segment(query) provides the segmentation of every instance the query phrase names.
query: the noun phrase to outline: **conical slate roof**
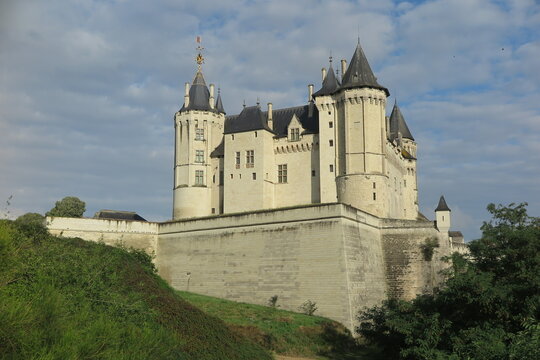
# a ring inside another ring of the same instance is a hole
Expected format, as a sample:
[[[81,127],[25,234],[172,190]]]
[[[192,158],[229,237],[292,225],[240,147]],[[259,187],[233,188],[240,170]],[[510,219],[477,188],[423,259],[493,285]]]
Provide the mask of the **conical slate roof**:
[[[391,114],[389,122],[390,128],[390,140],[392,141],[398,137],[398,133],[401,133],[402,137],[408,139],[415,141],[412,135],[398,106],[396,101]]]
[[[442,197],[441,195],[437,208],[436,207],[435,211],[451,211],[446,202],[443,195]]]
[[[192,86],[190,87],[189,94],[189,103],[187,109],[184,105],[180,111],[193,110],[203,110],[210,111],[214,110],[210,106],[209,100],[210,98],[210,93],[208,88],[206,85],[202,72],[198,70],[193,80]]]
[[[365,87],[379,89],[385,91],[386,95],[390,95],[389,91],[378,83],[376,78],[373,73],[365,55],[359,43],[358,44],[348,67],[342,79],[341,89],[344,89],[360,87]]]
[[[326,76],[322,84],[322,88],[313,94],[313,97],[325,95],[329,95],[335,92],[339,88],[339,84],[338,80],[337,80],[331,62]]]
[[[217,112],[225,114],[225,111],[222,102],[221,96],[219,90],[218,92],[218,96],[216,102],[215,109]]]

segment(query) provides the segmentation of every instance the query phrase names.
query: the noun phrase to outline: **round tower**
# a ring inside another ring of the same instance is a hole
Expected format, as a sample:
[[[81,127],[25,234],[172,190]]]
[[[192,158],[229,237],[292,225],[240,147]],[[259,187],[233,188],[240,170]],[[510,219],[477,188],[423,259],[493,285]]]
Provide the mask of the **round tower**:
[[[386,119],[385,115],[386,101],[389,91],[378,83],[370,67],[366,57],[359,43],[350,62],[343,76],[339,92],[335,95],[337,103],[338,121],[338,147],[336,183],[338,201],[352,206],[377,216],[388,217],[388,197],[385,157],[386,135]]]
[[[212,201],[212,189],[216,184],[216,176],[210,155],[219,145],[223,137],[223,129],[225,117],[220,95],[214,103],[214,87],[211,83],[209,90],[204,79],[201,66],[204,60],[200,52],[197,58],[198,68],[191,85],[186,83],[183,107],[174,116],[175,128],[175,144],[173,198],[173,219],[207,216],[216,212],[215,206]]]

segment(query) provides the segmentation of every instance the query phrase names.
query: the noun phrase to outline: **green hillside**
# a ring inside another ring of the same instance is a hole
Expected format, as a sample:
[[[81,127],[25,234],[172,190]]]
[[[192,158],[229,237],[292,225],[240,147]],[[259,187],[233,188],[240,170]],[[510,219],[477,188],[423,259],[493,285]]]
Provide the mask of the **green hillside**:
[[[157,276],[148,256],[141,252],[128,251],[78,239],[61,239],[48,235],[43,227],[0,220],[0,358],[5,359],[233,359],[272,359],[269,352],[231,329],[222,321],[204,313],[180,298],[162,279]]]
[[[320,359],[367,359],[374,360],[379,358],[377,349],[358,345],[349,332],[343,325],[329,319],[316,316],[310,316],[299,313],[277,309],[272,307],[241,303],[187,292],[179,291],[178,293],[186,300],[212,316],[216,316],[228,324],[231,329],[242,334],[267,349],[281,355],[306,357]]]

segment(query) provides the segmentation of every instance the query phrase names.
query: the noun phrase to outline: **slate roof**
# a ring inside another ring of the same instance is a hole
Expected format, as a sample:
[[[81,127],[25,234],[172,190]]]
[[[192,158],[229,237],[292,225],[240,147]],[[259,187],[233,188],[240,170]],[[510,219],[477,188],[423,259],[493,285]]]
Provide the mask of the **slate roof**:
[[[304,133],[318,133],[318,112],[316,108],[313,104],[280,109],[274,109],[272,113],[273,123],[273,130],[267,127],[267,111],[263,112],[258,106],[248,107],[244,108],[242,112],[237,115],[227,116],[225,122],[225,134],[265,129],[274,133],[277,137],[287,136],[287,129],[290,122],[295,114],[304,129]],[[310,105],[312,109],[310,113]]]
[[[124,211],[110,210],[101,210],[96,212],[94,216],[95,219],[105,219],[118,220],[139,221],[148,221],[143,218],[135,212]]]
[[[441,195],[437,208],[436,207],[435,211],[451,211],[446,202],[443,195],[442,197]]]
[[[248,131],[261,130],[265,129],[271,132],[273,131],[268,127],[267,122],[267,118],[261,110],[259,106],[251,106],[249,107],[245,107],[240,114],[226,117],[224,128],[224,134],[245,132]]]
[[[224,139],[223,137],[219,145],[210,153],[210,157],[213,158],[225,157],[224,156]]]
[[[341,89],[345,89],[359,87],[365,87],[379,89],[384,91],[388,97],[390,94],[387,88],[384,87],[379,84],[371,69],[366,57],[359,43],[358,44],[348,67],[342,79]]]
[[[313,94],[313,97],[332,94],[338,90],[340,85],[338,80],[337,80],[331,62],[327,73],[327,74],[324,79],[322,84],[322,88]]]
[[[210,106],[209,100],[210,98],[210,93],[203,76],[202,71],[198,70],[194,78],[191,86],[189,92],[189,103],[187,108],[184,104],[180,110],[180,112],[189,110],[193,110],[214,111]]]
[[[219,90],[218,91],[218,96],[216,101],[215,110],[216,111],[220,113],[226,114],[224,113],[226,113],[224,109],[221,97]]]
[[[414,139],[396,102],[391,113],[389,122],[390,127],[390,131],[389,135],[391,142],[398,137],[398,133],[401,133],[402,137],[409,139],[414,141]]]

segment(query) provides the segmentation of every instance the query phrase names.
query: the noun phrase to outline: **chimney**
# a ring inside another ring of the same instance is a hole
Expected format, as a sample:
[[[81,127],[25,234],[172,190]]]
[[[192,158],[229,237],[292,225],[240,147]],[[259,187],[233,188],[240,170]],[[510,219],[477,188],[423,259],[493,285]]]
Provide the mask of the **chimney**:
[[[268,103],[268,115],[267,124],[270,129],[273,130],[273,118],[272,103]]]
[[[308,87],[308,102],[311,102],[313,99],[313,92],[314,86],[313,84],[309,84]]]
[[[344,59],[342,59],[341,62],[341,66],[342,80],[343,78],[347,68],[347,61]]]
[[[322,80],[323,82],[326,77],[326,69],[324,68],[322,68]]]
[[[214,109],[215,105],[214,96],[214,84],[210,84],[209,89],[210,95],[209,100],[209,104],[211,109]]]
[[[189,82],[186,82],[185,85],[185,91],[184,102],[184,106],[186,109],[189,105],[189,94],[190,86]]]

